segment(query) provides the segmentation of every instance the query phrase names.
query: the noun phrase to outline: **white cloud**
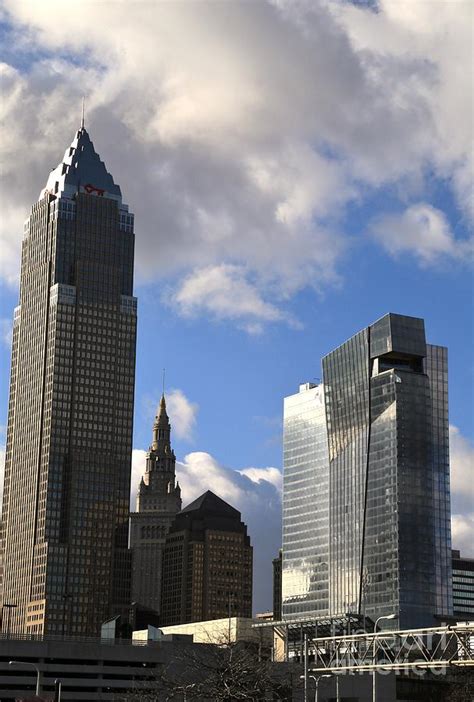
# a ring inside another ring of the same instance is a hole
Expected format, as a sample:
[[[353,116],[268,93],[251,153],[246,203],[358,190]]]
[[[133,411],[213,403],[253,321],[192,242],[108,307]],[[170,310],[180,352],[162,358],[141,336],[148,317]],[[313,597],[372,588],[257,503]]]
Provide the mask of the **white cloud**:
[[[184,279],[177,290],[168,298],[168,302],[175,306],[183,316],[196,316],[204,311],[216,319],[234,319],[250,333],[257,333],[261,331],[261,323],[266,322],[273,322],[285,319],[295,327],[295,322],[277,307],[263,299],[257,287],[246,279],[245,271],[241,266],[223,264],[216,266],[211,266],[195,271]]]
[[[452,542],[453,548],[460,550],[462,555],[474,558],[474,446],[471,441],[464,437],[456,426],[450,424],[450,450],[451,480]]]
[[[472,97],[473,71],[472,61],[464,62],[472,52],[472,24],[474,17],[474,7],[470,0],[451,2],[426,3],[409,0],[379,0],[376,12],[350,3],[327,3],[330,10],[344,29],[354,50],[364,64],[365,74],[373,89],[380,87],[382,102],[390,92],[392,107],[384,126],[381,122],[374,136],[376,143],[385,136],[389,144],[387,170],[391,171],[394,167],[409,170],[406,158],[413,158],[415,169],[424,163],[435,169],[440,178],[452,177],[455,194],[466,211],[472,213],[472,178],[474,153],[469,145],[472,141],[473,108]],[[365,163],[371,162],[374,151],[384,146],[378,142],[378,147],[370,148]],[[396,149],[397,133],[400,140],[398,155]],[[359,119],[365,120],[368,115],[362,114]]]
[[[272,608],[272,559],[276,556],[281,545],[281,474],[277,468],[248,468],[237,471],[223,466],[212,456],[205,452],[194,452],[185,456],[183,461],[177,461],[176,468],[177,476],[182,490],[183,506],[187,505],[206,491],[210,490],[239,510],[247,526],[254,550],[254,610],[259,611]],[[134,450],[132,464],[132,507],[134,507],[136,491],[145,466],[145,451]]]
[[[238,471],[241,475],[244,475],[249,478],[252,482],[257,483],[263,481],[271,483],[278,491],[281,495],[282,489],[282,474],[280,470],[272,467],[262,468],[258,468],[248,467],[250,468],[245,468]]]
[[[0,318],[0,338],[3,343],[9,348],[11,348],[13,331],[12,326],[12,319]]]
[[[189,400],[181,389],[172,389],[166,393],[166,400],[167,410],[172,428],[173,433],[177,438],[192,441],[196,422],[199,405]]]
[[[36,3],[7,0],[4,4],[27,47],[39,50],[32,66],[23,75],[8,65],[3,68],[2,108],[3,118],[2,242],[5,255],[2,275],[12,281],[17,273],[22,224],[51,167],[55,166],[77,127],[82,93],[87,95],[86,121],[99,151],[118,180],[137,218],[136,261],[141,279],[180,275],[185,277],[176,288],[182,311],[229,318],[255,332],[268,322],[288,322],[280,303],[306,285],[321,287],[334,281],[337,262],[347,243],[341,233],[345,205],[376,187],[422,178],[429,170],[453,185],[460,204],[468,209],[471,175],[470,35],[471,3],[439,3],[427,21],[427,4],[381,0],[377,12],[338,2],[230,2],[132,3],[82,3],[73,14],[60,0]],[[433,223],[422,251],[408,247],[419,257],[446,250],[454,236]],[[228,271],[212,298],[196,288],[204,273]],[[237,293],[235,303],[224,294],[230,278]],[[49,50],[74,59],[48,57]],[[255,312],[247,313],[253,299]]]
[[[426,203],[421,202],[411,206],[400,214],[392,214],[379,216],[371,224],[371,230],[373,235],[391,255],[396,256],[405,252],[413,253],[424,265],[447,260],[445,258],[472,259],[473,247],[473,242],[465,240],[461,241],[457,240],[444,213]]]
[[[452,514],[452,540],[453,548],[460,550],[461,556],[469,558],[474,558],[474,541],[473,537],[474,531],[474,512],[462,515],[458,514]]]
[[[171,388],[165,392],[167,412],[171,423],[172,436],[190,442],[194,441],[194,435],[199,407],[198,403],[194,402],[187,397],[183,390],[176,388]],[[157,402],[157,397],[161,397],[161,390],[153,395],[147,394],[142,397],[142,409],[145,421],[149,424],[151,437],[151,428],[155,417],[159,411],[160,401]]]
[[[460,430],[455,425],[450,425],[450,455],[451,477],[451,492],[452,514],[467,514],[473,511],[474,505],[474,446],[472,442],[461,434]]]
[[[132,454],[131,484],[130,508],[133,512],[136,507],[136,498],[138,487],[145,470],[146,456],[146,451],[141,449],[133,449]]]

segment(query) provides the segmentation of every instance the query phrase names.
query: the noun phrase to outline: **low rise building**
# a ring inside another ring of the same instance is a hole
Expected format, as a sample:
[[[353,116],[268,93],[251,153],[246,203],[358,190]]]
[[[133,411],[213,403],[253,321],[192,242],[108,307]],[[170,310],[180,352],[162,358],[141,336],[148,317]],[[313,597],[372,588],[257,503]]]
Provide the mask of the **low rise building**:
[[[452,575],[453,597],[453,613],[455,618],[474,620],[474,559],[461,557],[460,550],[452,550]]]
[[[259,621],[257,618],[231,617],[212,620],[189,623],[171,626],[166,626],[161,628],[163,635],[174,635],[181,634],[192,635],[194,643],[223,644],[242,642],[262,644],[269,648],[272,644],[273,633],[271,628],[252,628],[255,623]]]
[[[103,641],[84,637],[83,641],[70,639],[24,640],[11,638],[0,639],[0,699],[4,702],[13,702],[17,699],[25,699],[34,696],[39,671],[41,696],[52,699],[56,678],[62,682],[61,699],[65,702],[79,702],[114,701],[135,687],[152,690],[156,682],[176,648],[175,642],[162,642],[146,646],[133,646],[129,640]],[[17,661],[21,664],[10,665],[8,661]]]

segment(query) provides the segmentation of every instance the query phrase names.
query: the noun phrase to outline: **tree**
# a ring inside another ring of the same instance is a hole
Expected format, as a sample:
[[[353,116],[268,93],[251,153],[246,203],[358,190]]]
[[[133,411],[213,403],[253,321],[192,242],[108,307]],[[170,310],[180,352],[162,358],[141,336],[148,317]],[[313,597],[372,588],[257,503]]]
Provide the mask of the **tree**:
[[[474,699],[474,669],[468,665],[464,667],[456,667],[453,671],[452,667],[449,671],[450,683],[448,694],[445,699],[445,702],[472,702]]]
[[[276,702],[292,700],[292,689],[302,686],[298,674],[288,675],[287,667],[280,664],[276,664],[259,654],[258,646],[245,642],[238,642],[224,645],[206,644],[197,644],[179,647],[179,651],[169,662],[160,675],[156,677],[149,689],[137,689],[130,692],[123,702],[254,702],[262,702],[267,699]]]

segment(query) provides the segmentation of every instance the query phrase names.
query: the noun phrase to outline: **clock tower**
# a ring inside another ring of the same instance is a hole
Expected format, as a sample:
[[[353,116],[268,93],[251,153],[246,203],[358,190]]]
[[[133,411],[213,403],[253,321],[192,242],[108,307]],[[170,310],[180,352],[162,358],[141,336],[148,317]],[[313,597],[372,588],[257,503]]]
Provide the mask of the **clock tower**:
[[[146,467],[139,486],[136,501],[136,512],[131,514],[131,532],[130,543],[132,551],[132,601],[149,607],[159,613],[161,596],[162,553],[167,533],[174,518],[181,508],[181,491],[175,476],[175,468],[176,458],[170,442],[171,428],[166,409],[164,394],[161,398],[158,412],[153,425],[152,442],[146,457]]]

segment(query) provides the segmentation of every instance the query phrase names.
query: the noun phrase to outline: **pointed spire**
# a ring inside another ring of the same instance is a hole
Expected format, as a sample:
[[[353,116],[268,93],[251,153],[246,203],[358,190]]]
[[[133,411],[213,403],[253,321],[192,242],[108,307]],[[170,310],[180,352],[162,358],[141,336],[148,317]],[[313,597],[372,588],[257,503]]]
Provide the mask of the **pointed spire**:
[[[171,428],[166,409],[166,403],[165,396],[163,393],[160,400],[159,409],[155,418],[153,429],[153,439],[151,448],[154,452],[160,448],[166,453],[171,453],[170,438]]]
[[[166,402],[164,393],[163,393],[160,400],[159,410],[158,417],[158,423],[161,423],[168,422],[168,417],[166,409]]]
[[[40,200],[48,193],[53,193],[60,198],[63,194],[67,197],[75,196],[78,191],[106,198],[115,199],[120,203],[122,202],[120,186],[116,183],[98,154],[84,125],[84,115],[83,115],[80,129],[76,133],[75,137],[65,153],[62,162],[50,172],[45,188],[40,193]]]
[[[82,99],[82,114],[81,125],[81,129],[82,131],[85,127],[85,118],[84,120],[85,114],[85,96],[83,96]]]

